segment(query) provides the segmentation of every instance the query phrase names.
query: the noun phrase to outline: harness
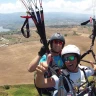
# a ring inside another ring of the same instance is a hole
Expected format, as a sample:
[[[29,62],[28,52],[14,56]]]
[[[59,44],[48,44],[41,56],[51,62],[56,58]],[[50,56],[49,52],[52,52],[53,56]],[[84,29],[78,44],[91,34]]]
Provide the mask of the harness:
[[[86,87],[84,87],[84,90],[80,92],[79,91],[76,93],[79,93],[75,96],[82,96],[86,94],[87,92],[88,96],[96,96],[96,91],[94,79],[93,78],[90,82],[88,79],[86,75],[85,70],[87,70],[87,68],[85,69],[86,68],[81,68],[82,72],[83,71],[85,79],[86,82],[79,86],[78,89],[81,87],[83,87],[86,83]],[[91,77],[92,77],[92,76],[91,75]]]
[[[88,80],[87,76],[86,76],[86,73],[85,70],[87,70],[87,68],[86,69],[85,68],[81,68],[79,67],[80,69],[83,73],[84,74],[84,78],[85,78],[85,83],[83,83],[82,85],[79,86],[79,87],[76,87],[77,89],[75,89],[73,88],[72,83],[73,81],[70,79],[70,75],[69,72],[66,69],[61,69],[61,70],[60,69],[57,76],[59,77],[59,85],[58,85],[58,91],[54,92],[55,93],[54,96],[69,96],[70,95],[70,96],[82,96],[87,93],[87,91],[83,93],[83,95],[79,94],[80,93],[80,90],[78,89],[84,85],[85,84],[88,86],[90,85],[90,82]],[[79,94],[79,95],[78,94]]]
[[[85,80],[85,83],[84,83],[78,87],[76,91],[77,91],[78,94],[80,92],[79,89],[81,87],[85,84],[87,83],[89,87],[89,82],[85,72],[86,69],[87,71],[87,67],[85,70],[85,68],[81,68],[79,67],[82,72],[83,72]]]

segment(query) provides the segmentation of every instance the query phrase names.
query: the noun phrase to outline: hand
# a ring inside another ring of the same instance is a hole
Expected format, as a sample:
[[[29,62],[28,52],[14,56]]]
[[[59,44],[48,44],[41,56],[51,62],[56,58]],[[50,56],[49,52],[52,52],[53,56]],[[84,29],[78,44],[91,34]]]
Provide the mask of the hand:
[[[48,61],[42,62],[37,66],[36,70],[38,74],[44,74],[48,69],[49,64],[51,60],[51,54],[48,54],[47,59],[47,60]]]
[[[90,61],[90,63],[93,69],[96,71],[96,65],[92,63],[94,62]]]
[[[47,62],[43,62],[41,63],[37,66],[36,70],[38,74],[42,74],[42,75],[47,71],[48,67]]]
[[[45,46],[42,46],[39,52],[38,51],[38,55],[42,57],[46,52],[46,50]]]

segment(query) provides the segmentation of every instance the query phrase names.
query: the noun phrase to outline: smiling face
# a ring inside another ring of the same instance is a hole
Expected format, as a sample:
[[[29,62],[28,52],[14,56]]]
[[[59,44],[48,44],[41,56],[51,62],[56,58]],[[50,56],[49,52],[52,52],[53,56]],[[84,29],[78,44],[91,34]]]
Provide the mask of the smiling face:
[[[75,54],[67,54],[63,56],[63,60],[67,68],[70,72],[77,72],[78,71],[77,62],[77,58]]]
[[[56,52],[60,52],[62,50],[63,42],[59,40],[53,40],[52,45],[52,49]]]

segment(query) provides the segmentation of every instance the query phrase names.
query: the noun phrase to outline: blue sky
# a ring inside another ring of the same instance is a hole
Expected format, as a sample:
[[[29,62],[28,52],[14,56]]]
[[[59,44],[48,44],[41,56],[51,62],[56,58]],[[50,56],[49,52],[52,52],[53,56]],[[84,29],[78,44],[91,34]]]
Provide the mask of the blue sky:
[[[81,13],[86,13],[84,14],[88,13],[92,14],[93,10],[93,7],[91,6],[96,6],[96,0],[42,0],[43,2],[43,7],[45,12],[66,12]],[[21,12],[26,12],[26,9],[22,3],[21,0],[0,0],[0,13],[6,13]],[[94,11],[96,8],[96,7],[94,7]],[[95,14],[95,11],[94,12]]]

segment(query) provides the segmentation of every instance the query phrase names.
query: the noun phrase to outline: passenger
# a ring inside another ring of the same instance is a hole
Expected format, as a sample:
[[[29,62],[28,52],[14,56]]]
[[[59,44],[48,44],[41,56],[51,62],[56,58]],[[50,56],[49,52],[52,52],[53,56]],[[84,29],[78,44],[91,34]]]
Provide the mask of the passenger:
[[[66,66],[67,71],[70,75],[69,76],[71,83],[74,89],[76,87],[78,88],[82,83],[86,82],[86,80],[85,76],[86,74],[86,77],[92,76],[94,73],[94,68],[96,72],[96,65],[93,65],[92,63],[93,69],[89,67],[84,66],[80,66],[79,64],[80,62],[80,58],[81,54],[80,56],[80,51],[78,47],[74,45],[68,45],[66,46],[62,49],[61,55],[65,68]],[[36,69],[37,73],[36,80],[36,86],[38,86],[40,88],[46,88],[53,87],[57,90],[58,90],[59,78],[58,79],[57,75],[54,75],[49,78],[44,78],[44,74],[48,68],[49,65],[48,64],[50,60],[50,56],[49,54],[47,61],[47,62],[40,63],[37,67]],[[82,70],[80,69],[84,69],[84,72]],[[87,93],[86,96],[88,96]],[[85,72],[85,74],[83,73]]]
[[[53,58],[55,62],[55,64],[56,64],[61,68],[63,65],[63,63],[60,56],[62,48],[63,48],[65,44],[65,40],[63,35],[59,33],[56,33],[52,35],[49,41],[50,47],[51,48],[50,53],[51,53]],[[30,64],[29,63],[28,70],[30,72],[34,72],[36,69],[37,65],[41,62],[43,62],[47,60],[47,55],[44,53],[46,53],[46,49],[43,47],[45,46],[41,47],[40,51],[38,52],[38,56],[35,57],[35,60],[34,58]]]
[[[49,65],[53,68],[54,63],[55,64],[60,68],[64,67],[63,66],[63,63],[61,57],[61,51],[65,44],[65,40],[63,35],[59,33],[56,33],[52,35],[48,43],[49,43],[51,50],[50,48],[50,53],[52,57],[52,61],[50,62],[53,63]],[[42,62],[45,62],[47,59],[47,54],[44,53],[46,53],[46,49],[43,47],[45,46],[41,47],[40,51],[38,52],[38,56],[36,56],[34,60],[31,60],[33,61],[29,64],[28,71],[30,72],[34,72],[35,71],[38,64]],[[54,88],[50,88],[44,89],[46,88],[42,89],[41,89],[37,87],[36,87],[40,96],[42,96],[42,94],[48,94],[46,95],[51,96],[52,91],[53,93]],[[52,73],[49,69],[48,72],[44,73],[45,78],[46,77],[50,77],[52,74]]]

